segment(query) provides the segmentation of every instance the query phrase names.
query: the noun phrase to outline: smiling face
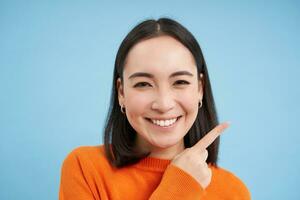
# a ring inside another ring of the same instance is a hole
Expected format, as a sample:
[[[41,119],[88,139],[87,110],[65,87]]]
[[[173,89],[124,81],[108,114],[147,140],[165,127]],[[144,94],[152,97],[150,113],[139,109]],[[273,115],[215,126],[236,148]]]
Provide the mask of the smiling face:
[[[127,56],[124,67],[123,77],[124,81],[122,86],[120,78],[117,82],[119,104],[125,107],[127,119],[137,133],[137,146],[143,151],[151,151],[150,156],[159,158],[170,159],[182,151],[184,148],[183,138],[194,123],[198,112],[198,104],[203,95],[201,82],[197,77],[197,68],[192,54],[184,45],[172,37],[168,36],[161,36],[141,41],[132,47]]]

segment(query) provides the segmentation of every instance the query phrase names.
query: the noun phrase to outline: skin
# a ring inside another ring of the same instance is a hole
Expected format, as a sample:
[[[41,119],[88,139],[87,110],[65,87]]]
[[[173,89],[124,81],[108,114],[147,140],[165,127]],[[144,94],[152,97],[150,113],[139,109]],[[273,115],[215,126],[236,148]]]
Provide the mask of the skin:
[[[170,36],[160,36],[154,38],[142,41],[135,45],[129,52],[126,58],[123,75],[124,81],[123,86],[119,78],[117,86],[119,95],[119,103],[125,107],[128,121],[138,134],[137,141],[137,145],[141,151],[152,151],[150,156],[165,159],[171,159],[184,149],[183,138],[186,134],[194,122],[198,112],[198,103],[203,97],[201,81],[197,77],[197,68],[192,54],[185,46]],[[168,132],[156,130],[152,126],[145,118],[157,119],[174,117],[182,116],[174,130]],[[153,78],[142,77],[128,78],[136,72],[146,72],[152,74]],[[192,76],[184,75],[170,77],[171,74],[178,71],[186,71],[192,74]],[[139,87],[134,87],[136,83],[144,83]],[[175,81],[185,81],[189,83],[177,82]]]
[[[206,149],[229,124],[224,123],[215,128],[191,148],[184,148],[183,138],[194,123],[198,113],[198,103],[203,97],[203,88],[202,80],[198,78],[196,64],[192,54],[184,45],[172,37],[168,36],[160,36],[153,38],[141,41],[131,48],[126,58],[124,68],[123,77],[124,81],[122,85],[120,78],[117,81],[117,85],[119,104],[125,108],[125,113],[128,120],[137,133],[136,145],[140,151],[151,152],[150,156],[162,159],[167,159],[172,160],[171,164],[175,165],[188,173],[196,179],[203,188],[207,187],[211,179],[211,171],[206,162],[208,154]],[[178,120],[173,128],[169,130],[160,128],[147,119],[168,119],[181,116]],[[173,72],[184,71],[191,75],[185,75],[171,76]],[[151,74],[151,77],[139,76],[131,77],[138,72]]]
[[[204,189],[208,187],[211,181],[212,176],[212,172],[207,163],[206,164],[206,160],[208,157],[208,151],[206,150],[209,145],[214,142],[215,139],[229,126],[229,122],[225,122],[218,125],[208,133],[192,147],[191,148],[187,148],[173,159],[171,163],[172,164],[180,168],[195,178],[195,179],[201,186]]]

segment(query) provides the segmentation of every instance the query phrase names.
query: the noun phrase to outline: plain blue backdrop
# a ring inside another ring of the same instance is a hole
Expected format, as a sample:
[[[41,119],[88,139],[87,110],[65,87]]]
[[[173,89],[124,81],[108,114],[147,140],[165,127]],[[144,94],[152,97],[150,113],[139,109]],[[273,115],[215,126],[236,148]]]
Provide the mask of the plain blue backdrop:
[[[139,22],[148,18],[170,17],[180,22],[194,34],[201,46],[207,63],[220,121],[228,120],[232,122],[231,126],[221,137],[219,164],[239,176],[249,188],[253,199],[300,199],[299,183],[300,175],[299,97],[300,53],[300,1],[134,1],[53,1],[1,1],[0,6],[0,131],[1,135],[0,158],[0,200],[19,199],[58,199],[61,164],[68,153],[77,146],[102,144],[103,127],[110,100],[110,93],[115,55],[121,42],[127,33]]]

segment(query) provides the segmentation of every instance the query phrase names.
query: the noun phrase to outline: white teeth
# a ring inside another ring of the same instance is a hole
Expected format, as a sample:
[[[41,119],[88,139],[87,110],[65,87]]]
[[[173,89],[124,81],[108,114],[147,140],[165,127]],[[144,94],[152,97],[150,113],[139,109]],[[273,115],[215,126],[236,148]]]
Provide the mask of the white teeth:
[[[175,123],[177,119],[178,118],[173,118],[175,119],[163,120],[155,120],[151,119],[152,122],[157,125],[165,127],[165,126],[169,126]]]

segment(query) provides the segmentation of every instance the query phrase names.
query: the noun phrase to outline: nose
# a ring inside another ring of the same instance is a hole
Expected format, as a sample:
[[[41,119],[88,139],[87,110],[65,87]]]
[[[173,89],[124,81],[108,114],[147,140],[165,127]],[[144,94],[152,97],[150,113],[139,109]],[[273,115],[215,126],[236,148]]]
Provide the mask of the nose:
[[[158,112],[163,113],[167,112],[175,107],[175,101],[173,96],[171,92],[165,89],[166,90],[161,90],[156,94],[155,99],[152,104],[152,109],[155,110],[160,111]]]

